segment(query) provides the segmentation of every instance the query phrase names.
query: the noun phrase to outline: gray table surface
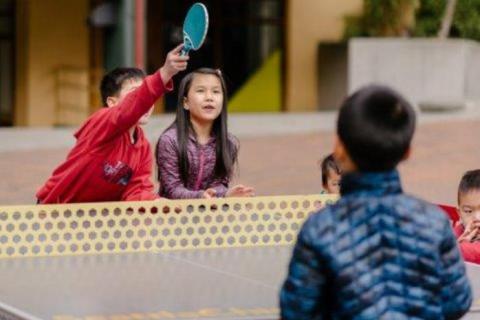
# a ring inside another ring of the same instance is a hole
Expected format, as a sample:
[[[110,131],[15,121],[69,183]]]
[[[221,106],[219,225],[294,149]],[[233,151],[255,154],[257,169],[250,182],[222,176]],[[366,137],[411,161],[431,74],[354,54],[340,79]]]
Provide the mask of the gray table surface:
[[[99,320],[152,319],[278,319],[278,293],[286,273],[291,251],[291,246],[217,249],[163,253],[133,253],[11,259],[0,260],[0,309],[11,310],[9,316],[0,314],[0,319],[14,319]],[[475,308],[480,308],[480,266],[467,265],[477,304]],[[469,313],[464,319],[480,319],[480,311]]]
[[[291,247],[270,247],[217,249],[164,253],[135,253],[12,259],[0,260],[0,301],[4,307],[20,310],[27,314],[23,317],[46,319],[89,319],[94,316],[98,319],[156,318],[163,319],[274,319],[278,317],[278,293],[286,272],[287,263],[291,253]]]

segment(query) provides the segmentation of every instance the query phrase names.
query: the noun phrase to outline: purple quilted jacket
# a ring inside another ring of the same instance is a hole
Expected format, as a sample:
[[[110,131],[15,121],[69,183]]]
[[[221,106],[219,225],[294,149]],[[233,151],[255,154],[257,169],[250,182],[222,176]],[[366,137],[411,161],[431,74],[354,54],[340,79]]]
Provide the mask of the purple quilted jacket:
[[[214,177],[214,170],[216,158],[216,137],[211,137],[207,144],[203,145],[198,143],[193,135],[190,135],[187,146],[187,150],[189,162],[189,171],[188,180],[186,184],[182,182],[179,169],[178,154],[178,148],[176,127],[172,127],[163,133],[158,140],[156,157],[158,169],[158,179],[160,183],[159,195],[166,198],[177,199],[202,198],[204,191],[209,188],[215,188],[217,197],[224,197],[228,189],[230,177],[224,177],[220,179]]]

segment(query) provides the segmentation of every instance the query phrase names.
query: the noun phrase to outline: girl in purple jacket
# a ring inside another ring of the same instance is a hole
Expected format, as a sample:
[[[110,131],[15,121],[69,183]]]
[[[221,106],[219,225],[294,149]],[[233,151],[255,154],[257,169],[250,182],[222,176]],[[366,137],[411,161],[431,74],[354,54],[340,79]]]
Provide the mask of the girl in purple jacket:
[[[237,159],[239,146],[237,139],[228,133],[227,124],[227,95],[225,83],[220,70],[202,68],[186,75],[180,83],[176,119],[169,128],[163,132],[158,141],[156,149],[156,157],[158,169],[158,179],[160,184],[159,195],[171,199],[253,196],[254,192],[253,188],[241,185],[229,188],[229,182],[232,176]]]

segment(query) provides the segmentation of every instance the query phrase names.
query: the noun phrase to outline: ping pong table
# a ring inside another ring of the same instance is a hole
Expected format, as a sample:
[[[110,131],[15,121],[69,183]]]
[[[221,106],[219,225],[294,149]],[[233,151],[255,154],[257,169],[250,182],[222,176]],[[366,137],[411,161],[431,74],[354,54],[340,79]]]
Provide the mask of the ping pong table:
[[[162,208],[143,203],[131,204],[122,203],[0,208],[0,319],[110,320],[144,319],[279,319],[278,299],[279,289],[285,277],[296,232],[307,215],[332,199],[321,196],[250,198],[226,203],[225,200],[176,202]],[[475,304],[465,319],[480,319],[480,266],[466,265],[475,293]]]
[[[66,320],[89,319],[272,319],[278,318],[277,298],[280,284],[283,279],[291,248],[281,247],[211,249],[192,251],[157,253],[142,252],[107,255],[95,255],[9,259],[0,261],[0,294],[3,312],[8,314],[7,319],[62,319]]]

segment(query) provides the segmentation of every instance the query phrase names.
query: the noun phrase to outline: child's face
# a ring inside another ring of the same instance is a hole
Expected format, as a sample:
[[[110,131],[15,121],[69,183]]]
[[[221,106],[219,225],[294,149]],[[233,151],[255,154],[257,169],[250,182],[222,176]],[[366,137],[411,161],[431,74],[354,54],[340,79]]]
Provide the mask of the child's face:
[[[223,92],[221,83],[217,76],[208,74],[196,74],[193,78],[187,96],[184,100],[184,108],[190,111],[191,120],[195,120],[202,123],[207,122],[213,122],[220,114],[222,110],[223,100]]]
[[[144,79],[136,78],[130,78],[132,79],[127,79],[123,81],[122,86],[118,94],[114,97],[110,97],[106,100],[108,101],[108,99],[112,99],[112,103],[109,103],[109,106],[113,106],[118,104],[120,102],[131,92],[138,88],[142,84],[143,80]],[[147,113],[142,116],[137,124],[142,125],[148,123],[150,117],[153,111],[154,106],[152,106]]]
[[[341,175],[340,175],[334,170],[330,168],[328,168],[327,175],[327,182],[325,186],[324,187],[326,191],[330,194],[336,194],[340,193],[340,185]]]
[[[459,197],[459,212],[462,223],[466,226],[469,223],[474,220],[480,221],[480,190],[471,190],[466,193],[460,194]]]

